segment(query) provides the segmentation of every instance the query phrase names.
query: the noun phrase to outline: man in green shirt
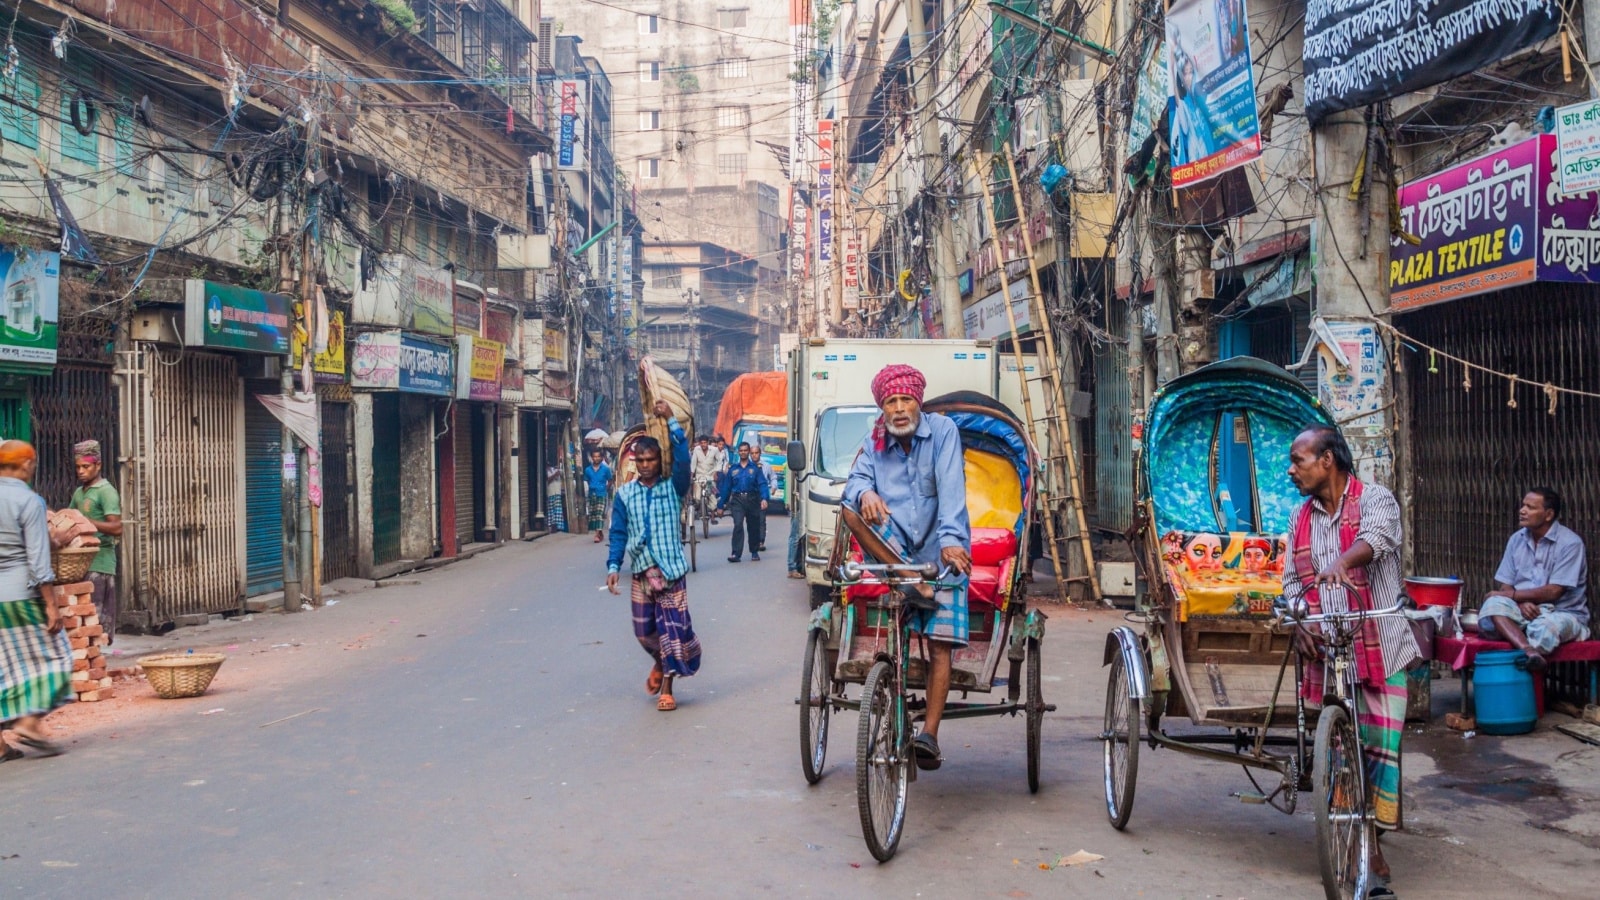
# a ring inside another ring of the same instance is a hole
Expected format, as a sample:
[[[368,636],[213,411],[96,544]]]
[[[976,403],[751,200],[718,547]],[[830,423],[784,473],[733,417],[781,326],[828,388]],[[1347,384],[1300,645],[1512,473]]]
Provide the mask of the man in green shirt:
[[[76,471],[80,482],[71,499],[71,505],[94,523],[99,533],[100,549],[91,564],[88,579],[93,588],[93,601],[109,644],[113,642],[117,622],[118,608],[116,542],[123,532],[119,492],[102,476],[101,448],[98,441],[87,440],[74,445]]]

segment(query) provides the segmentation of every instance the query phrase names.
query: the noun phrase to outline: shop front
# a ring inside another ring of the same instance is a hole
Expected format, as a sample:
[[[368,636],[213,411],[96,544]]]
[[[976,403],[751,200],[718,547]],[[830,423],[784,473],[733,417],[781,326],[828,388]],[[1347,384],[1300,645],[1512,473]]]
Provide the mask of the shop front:
[[[348,382],[345,314],[338,310],[330,312],[327,351],[312,356],[312,369],[318,402],[321,430],[321,457],[319,461],[322,500],[319,512],[318,529],[322,582],[358,574],[356,534],[357,530],[353,450],[354,438],[352,404],[353,396]],[[302,367],[302,346],[297,332],[293,341],[292,364],[298,372]]]
[[[1531,486],[1551,486],[1565,497],[1562,521],[1587,541],[1591,567],[1600,562],[1600,479],[1595,479],[1594,448],[1600,441],[1600,419],[1593,394],[1600,393],[1595,336],[1600,335],[1600,241],[1595,212],[1600,194],[1565,195],[1560,192],[1555,137],[1542,135],[1405,185],[1401,192],[1401,225],[1420,243],[1396,242],[1391,253],[1390,279],[1393,339],[1400,359],[1404,431],[1403,493],[1410,496],[1408,530],[1416,574],[1459,575],[1467,581],[1467,595],[1481,597],[1490,587],[1494,568],[1517,521],[1518,501]]]
[[[504,351],[501,343],[470,335],[458,335],[456,339],[457,369],[453,427],[455,532],[458,547],[472,543],[496,541],[498,534],[498,406],[502,390],[501,379],[504,363]]]

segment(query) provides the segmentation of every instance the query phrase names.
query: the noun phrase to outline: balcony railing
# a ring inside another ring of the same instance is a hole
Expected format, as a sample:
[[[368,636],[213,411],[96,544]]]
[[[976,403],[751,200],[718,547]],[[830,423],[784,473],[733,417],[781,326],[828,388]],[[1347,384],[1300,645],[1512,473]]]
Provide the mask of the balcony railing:
[[[409,0],[418,21],[417,36],[466,74],[469,79],[498,96],[520,114],[535,122],[540,119],[535,108],[534,36],[506,4],[499,2],[484,3],[481,10],[450,0]]]

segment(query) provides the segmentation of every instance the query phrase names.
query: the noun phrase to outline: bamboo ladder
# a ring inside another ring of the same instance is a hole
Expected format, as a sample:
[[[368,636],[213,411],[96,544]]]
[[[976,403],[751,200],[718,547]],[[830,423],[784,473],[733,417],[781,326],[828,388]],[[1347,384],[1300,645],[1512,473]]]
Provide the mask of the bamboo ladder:
[[[1086,581],[1094,602],[1103,602],[1100,584],[1094,576],[1094,557],[1082,502],[1082,492],[1071,429],[1064,425],[1069,403],[1061,379],[1053,334],[1040,283],[1012,151],[1008,142],[1003,148],[1011,189],[1017,206],[1029,278],[1031,315],[1041,337],[1037,348],[1040,373],[1032,378],[1028,375],[1010,295],[1004,255],[987,178],[974,157],[973,168],[983,195],[983,208],[990,233],[1017,374],[1020,380],[1024,416],[1034,434],[1042,427],[1049,443],[1045,459],[1048,477],[1040,480],[1039,497],[1053,571],[1063,600],[1072,584]],[[1062,560],[1058,516],[1062,516],[1069,505],[1076,520],[1083,575],[1070,575]],[[1042,415],[1035,415],[1030,381],[1043,383],[1045,406]]]

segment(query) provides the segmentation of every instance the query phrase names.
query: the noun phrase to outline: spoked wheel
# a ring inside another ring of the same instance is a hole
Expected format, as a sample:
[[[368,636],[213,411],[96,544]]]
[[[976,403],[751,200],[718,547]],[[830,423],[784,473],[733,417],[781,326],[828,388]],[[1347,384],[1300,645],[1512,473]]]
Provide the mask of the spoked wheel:
[[[700,506],[700,514],[701,534],[703,538],[708,540],[710,536],[709,533],[711,524],[710,509],[704,502]]]
[[[1318,853],[1325,895],[1328,900],[1348,900],[1353,897],[1365,897],[1368,887],[1372,830],[1366,816],[1366,795],[1360,742],[1349,712],[1341,706],[1326,706],[1318,719],[1313,765],[1313,785]]]
[[[880,862],[886,862],[895,855],[905,819],[911,758],[903,707],[892,668],[881,660],[870,669],[862,691],[856,754],[856,789],[863,835],[870,853]]]
[[[689,551],[689,559],[691,566],[691,571],[697,571],[697,545],[698,541],[694,526],[694,509],[691,505],[685,514],[688,515],[685,540],[688,545]]]
[[[800,726],[801,757],[804,775],[809,784],[816,784],[822,776],[826,756],[829,722],[831,707],[830,698],[832,683],[827,647],[827,634],[822,629],[810,630],[802,672]]]
[[[1037,793],[1040,784],[1039,771],[1040,767],[1042,722],[1045,710],[1045,704],[1042,697],[1042,682],[1040,653],[1041,643],[1036,637],[1026,640],[1026,704],[1025,708],[1026,726],[1028,784],[1030,792]]]
[[[1129,697],[1129,680],[1123,656],[1119,653],[1113,656],[1107,690],[1104,725],[1102,735],[1104,743],[1104,780],[1106,807],[1110,824],[1119,831],[1124,828],[1130,816],[1135,793],[1139,740],[1140,704]]]

